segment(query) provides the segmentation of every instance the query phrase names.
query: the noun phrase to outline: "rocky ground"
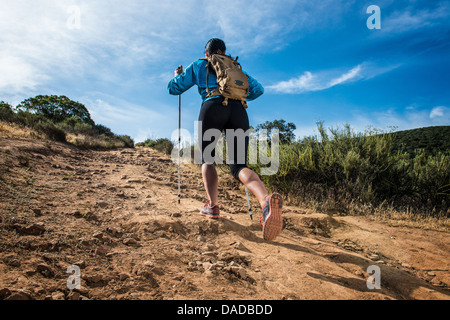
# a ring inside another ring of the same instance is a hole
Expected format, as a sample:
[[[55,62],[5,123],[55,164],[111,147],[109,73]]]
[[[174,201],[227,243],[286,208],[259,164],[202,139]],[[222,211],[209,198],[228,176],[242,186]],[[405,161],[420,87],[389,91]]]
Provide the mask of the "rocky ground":
[[[448,300],[450,296],[449,233],[402,227],[394,227],[362,217],[338,217],[287,205],[284,209],[284,231],[274,242],[264,242],[258,220],[261,212],[253,198],[254,220],[250,220],[244,190],[225,173],[220,179],[221,221],[211,221],[197,214],[206,201],[199,169],[190,165],[183,165],[182,196],[181,206],[177,204],[177,167],[168,157],[150,149],[139,148],[109,151],[83,151],[69,145],[37,140],[0,138],[0,299],[73,300],[158,299],[239,299],[425,299]],[[81,281],[80,289],[69,290],[69,266],[79,266]],[[380,289],[368,289],[369,266],[378,266],[380,271]]]

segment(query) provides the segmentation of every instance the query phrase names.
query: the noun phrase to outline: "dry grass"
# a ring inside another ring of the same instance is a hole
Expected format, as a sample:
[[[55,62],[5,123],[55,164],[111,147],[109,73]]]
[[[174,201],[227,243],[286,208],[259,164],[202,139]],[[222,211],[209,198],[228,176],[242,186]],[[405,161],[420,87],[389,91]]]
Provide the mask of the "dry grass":
[[[374,215],[368,215],[369,219],[372,216],[374,220],[383,222],[389,225],[394,226],[409,227],[445,232],[450,232],[450,219],[443,217],[437,217],[421,215],[420,213],[414,213],[410,211],[405,211],[401,212],[397,210],[391,209],[376,209]]]
[[[90,149],[90,148],[99,149],[105,149],[120,148],[125,147],[123,142],[112,139],[90,136],[91,135],[79,134],[75,135],[75,134],[68,133],[66,138],[67,142],[77,146],[81,148],[85,148]]]
[[[71,144],[75,145],[81,148],[94,148],[103,149],[118,148],[125,147],[125,144],[117,139],[113,139],[105,137],[97,136],[99,137],[88,135],[82,134],[78,134],[66,133],[66,141]],[[0,121],[0,138],[13,139],[33,139],[48,140],[48,138],[45,134],[37,132],[37,131],[31,128],[22,126],[18,124]]]
[[[44,136],[29,128],[21,126],[17,124],[0,121],[0,138],[17,138],[22,139],[26,138],[27,139],[31,138],[32,139],[40,139],[44,138]]]

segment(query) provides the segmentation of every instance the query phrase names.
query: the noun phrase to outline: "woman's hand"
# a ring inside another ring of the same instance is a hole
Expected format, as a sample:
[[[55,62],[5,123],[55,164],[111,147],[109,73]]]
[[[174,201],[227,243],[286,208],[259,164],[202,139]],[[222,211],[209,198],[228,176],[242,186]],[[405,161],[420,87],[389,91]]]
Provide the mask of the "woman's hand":
[[[181,64],[175,71],[174,73],[175,77],[178,75],[182,74],[183,72],[183,67]]]

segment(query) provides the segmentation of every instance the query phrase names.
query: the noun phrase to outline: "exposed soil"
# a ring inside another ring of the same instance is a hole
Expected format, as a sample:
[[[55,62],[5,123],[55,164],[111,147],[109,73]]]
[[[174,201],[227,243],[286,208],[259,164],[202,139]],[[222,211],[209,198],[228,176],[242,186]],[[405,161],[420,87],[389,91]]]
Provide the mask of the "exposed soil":
[[[394,227],[362,217],[337,217],[286,205],[283,212],[284,230],[276,240],[269,242],[263,240],[259,219],[261,212],[253,198],[254,220],[250,220],[244,191],[227,173],[220,177],[221,220],[217,221],[208,220],[198,214],[206,201],[199,168],[189,165],[182,165],[182,205],[177,205],[177,166],[168,157],[150,149],[139,148],[108,151],[85,151],[68,145],[38,140],[16,139],[0,139],[0,299],[92,299],[96,300],[117,299],[228,299],[425,299],[448,300],[450,296],[450,242],[448,233],[403,227]],[[73,264],[81,268],[81,289],[69,290],[67,268]],[[381,274],[381,289],[368,289],[368,267],[372,265],[379,266]]]

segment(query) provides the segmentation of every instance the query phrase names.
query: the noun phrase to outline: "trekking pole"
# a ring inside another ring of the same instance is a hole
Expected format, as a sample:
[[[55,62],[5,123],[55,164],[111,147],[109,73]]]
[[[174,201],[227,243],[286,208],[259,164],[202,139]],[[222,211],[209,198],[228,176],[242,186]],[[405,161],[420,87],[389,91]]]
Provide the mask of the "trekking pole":
[[[252,209],[250,201],[249,196],[248,188],[246,187],[245,187],[247,198],[248,205],[249,207],[249,211],[251,219],[252,220],[253,220]]]
[[[181,154],[180,156],[181,150],[181,93],[179,96],[179,127],[178,134],[179,132],[178,145],[178,204],[181,204]]]

